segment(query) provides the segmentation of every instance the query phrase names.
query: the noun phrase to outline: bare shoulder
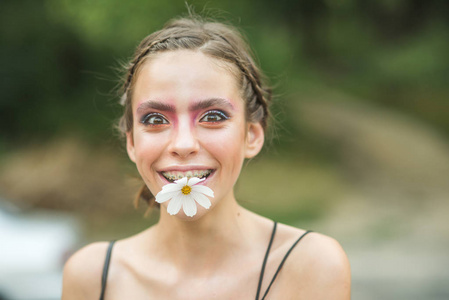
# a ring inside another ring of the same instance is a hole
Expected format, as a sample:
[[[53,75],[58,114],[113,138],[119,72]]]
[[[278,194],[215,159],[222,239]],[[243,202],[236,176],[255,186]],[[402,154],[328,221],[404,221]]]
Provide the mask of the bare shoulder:
[[[64,300],[79,299],[97,299],[100,294],[101,288],[100,284],[104,262],[108,245],[108,242],[100,242],[90,244],[77,251],[67,262],[65,265],[63,275],[63,292],[62,299]]]
[[[298,245],[293,250],[284,267],[284,271],[288,276],[289,286],[293,287],[291,292],[301,294],[301,296],[307,299],[350,299],[350,287],[351,283],[350,266],[347,256],[339,242],[332,238],[319,233],[311,232],[303,237]],[[302,235],[305,231],[296,229],[297,234]]]

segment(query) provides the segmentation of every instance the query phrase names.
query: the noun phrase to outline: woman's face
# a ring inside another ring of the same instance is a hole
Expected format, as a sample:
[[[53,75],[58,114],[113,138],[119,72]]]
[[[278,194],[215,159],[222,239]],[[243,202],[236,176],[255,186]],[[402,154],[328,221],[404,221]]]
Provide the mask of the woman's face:
[[[231,71],[233,66],[205,55],[198,51],[179,50],[160,53],[150,59],[140,69],[134,86],[132,103],[133,119],[133,130],[127,134],[127,149],[131,160],[136,163],[138,170],[149,189],[155,195],[174,177],[202,175],[207,177],[202,183],[214,190],[215,196],[212,200],[212,207],[220,202],[233,197],[233,187],[239,175],[244,158],[253,157],[259,152],[263,144],[264,134],[260,123],[248,123],[245,119],[245,106],[236,80]],[[204,214],[205,209],[198,205],[197,217]],[[181,209],[179,216],[185,216]],[[162,206],[168,206],[166,201]]]

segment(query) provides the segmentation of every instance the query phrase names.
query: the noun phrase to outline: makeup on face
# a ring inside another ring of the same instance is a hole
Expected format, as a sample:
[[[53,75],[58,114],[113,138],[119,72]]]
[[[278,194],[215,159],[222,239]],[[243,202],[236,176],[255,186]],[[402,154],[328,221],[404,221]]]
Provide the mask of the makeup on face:
[[[197,121],[205,125],[216,124],[230,119],[235,112],[236,114],[236,109],[232,102],[223,98],[212,98],[208,99],[196,101],[190,104],[188,108],[189,114],[191,117],[192,121]],[[161,126],[178,123],[177,109],[176,109],[175,105],[154,100],[149,100],[139,104],[136,110],[136,114],[140,123],[144,125],[157,126]]]
[[[215,192],[215,198],[211,199],[211,205],[233,197],[233,187],[239,175],[245,157],[246,137],[245,105],[235,76],[215,63],[215,59],[201,53],[192,51],[174,51],[161,54],[147,63],[139,72],[133,92],[133,109],[134,129],[130,137],[128,150],[131,154],[143,179],[153,194],[157,195],[164,186],[185,177],[204,179],[197,185],[210,187]]]

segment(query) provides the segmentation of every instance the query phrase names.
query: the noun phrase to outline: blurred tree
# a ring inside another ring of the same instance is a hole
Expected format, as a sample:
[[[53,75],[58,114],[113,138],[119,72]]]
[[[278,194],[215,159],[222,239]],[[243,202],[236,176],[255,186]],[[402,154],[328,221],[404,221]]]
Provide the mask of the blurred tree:
[[[17,140],[23,138],[29,139],[36,135],[45,136],[60,133],[58,127],[66,122],[64,116],[68,115],[71,109],[75,105],[73,95],[86,84],[81,75],[81,70],[86,68],[89,52],[75,33],[62,24],[57,23],[47,17],[43,1],[8,1],[3,3],[0,11],[1,45],[0,53],[2,78],[0,85],[3,95],[0,107],[0,132],[3,140]]]
[[[283,96],[289,87],[290,93],[309,86],[325,86],[352,94],[361,99],[376,102],[394,109],[406,111],[429,122],[449,135],[449,83],[449,2],[442,0],[419,1],[393,0],[370,1],[356,0],[333,1],[323,0],[251,0],[243,1],[231,0],[226,2],[199,0],[190,2],[199,11],[205,10],[219,19],[229,19],[245,31],[259,56],[262,66],[275,81],[286,82],[276,91]],[[4,1],[0,2],[0,55],[3,97],[0,103],[0,146],[36,139],[49,139],[59,134],[77,133],[100,143],[111,133],[111,123],[117,115],[114,96],[111,92],[117,83],[117,75],[113,68],[132,54],[134,48],[141,38],[160,27],[171,17],[186,13],[187,9],[183,2],[137,0],[128,2],[116,0],[81,1],[38,0]]]

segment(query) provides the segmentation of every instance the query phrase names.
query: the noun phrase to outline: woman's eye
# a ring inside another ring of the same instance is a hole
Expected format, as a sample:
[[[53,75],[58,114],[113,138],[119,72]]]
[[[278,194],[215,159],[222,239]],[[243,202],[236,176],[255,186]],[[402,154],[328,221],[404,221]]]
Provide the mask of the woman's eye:
[[[217,122],[221,122],[226,120],[230,118],[224,113],[220,111],[209,111],[200,118],[200,122],[212,123]]]
[[[142,118],[141,123],[145,124],[154,125],[160,125],[169,124],[169,123],[165,117],[159,114],[152,113],[147,115],[146,115]]]

